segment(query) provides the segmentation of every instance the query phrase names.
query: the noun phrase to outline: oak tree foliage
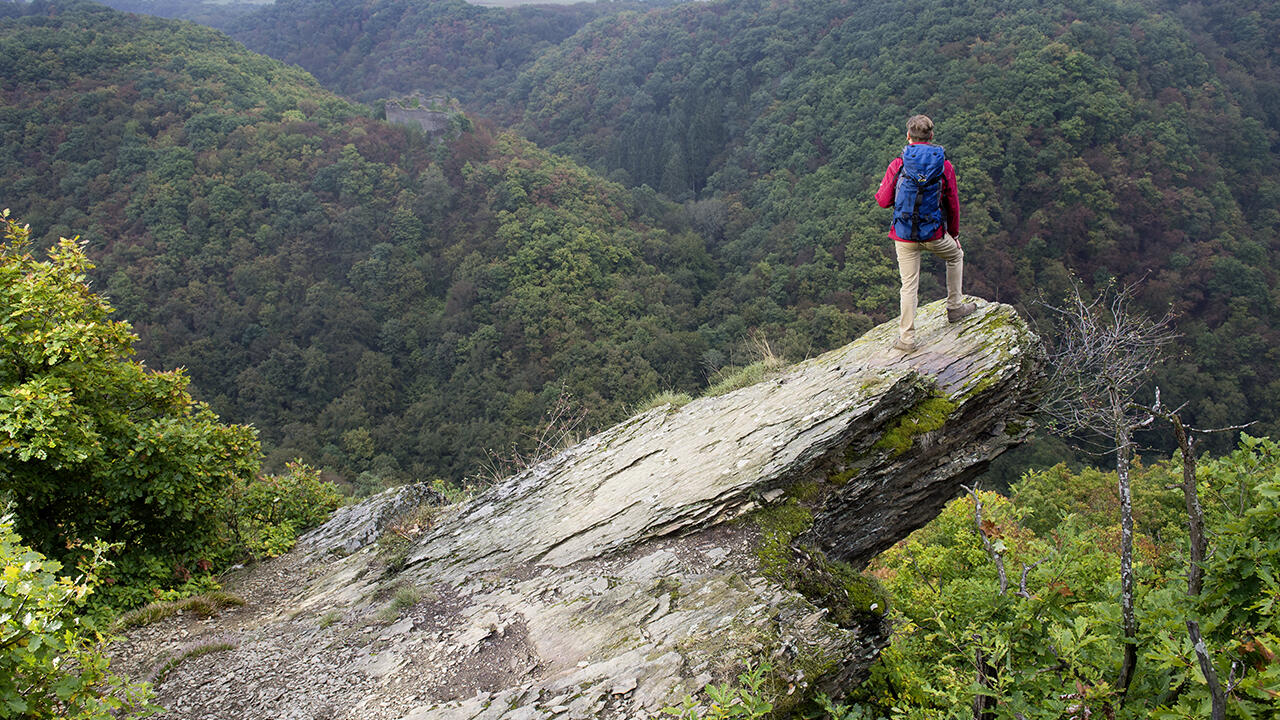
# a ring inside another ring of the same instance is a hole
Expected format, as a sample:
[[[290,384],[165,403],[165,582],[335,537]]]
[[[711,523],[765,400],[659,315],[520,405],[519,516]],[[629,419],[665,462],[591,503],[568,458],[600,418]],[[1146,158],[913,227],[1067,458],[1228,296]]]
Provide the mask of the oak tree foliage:
[[[78,239],[62,239],[47,251],[47,259],[38,259],[27,229],[4,210],[0,251],[0,490],[14,503],[16,531],[46,556],[65,557],[71,542],[97,540],[119,545],[123,570],[128,573],[131,561],[155,554],[188,562],[214,555],[223,521],[224,498],[232,487],[253,482],[259,467],[259,448],[253,428],[222,423],[206,404],[192,400],[182,371],[157,372],[130,358],[135,337],[127,323],[112,318],[110,305],[91,289],[86,275],[92,267]]]

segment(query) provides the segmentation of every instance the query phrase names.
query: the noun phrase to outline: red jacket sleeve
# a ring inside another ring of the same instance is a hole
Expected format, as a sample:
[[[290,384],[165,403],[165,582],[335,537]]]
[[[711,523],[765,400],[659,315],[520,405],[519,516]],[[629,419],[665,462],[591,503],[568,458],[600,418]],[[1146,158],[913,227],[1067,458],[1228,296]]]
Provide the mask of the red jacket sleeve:
[[[901,157],[897,157],[889,164],[875,197],[880,207],[887,208],[892,207],[896,190],[896,181],[898,173],[902,166],[903,162]],[[952,171],[951,180],[954,186],[954,171]],[[944,167],[944,174],[949,164]]]
[[[948,159],[943,166],[944,185],[942,203],[945,216],[947,231],[953,237],[959,238],[959,210],[958,191],[955,170]],[[893,199],[891,193],[889,201]],[[882,203],[881,207],[888,207]]]

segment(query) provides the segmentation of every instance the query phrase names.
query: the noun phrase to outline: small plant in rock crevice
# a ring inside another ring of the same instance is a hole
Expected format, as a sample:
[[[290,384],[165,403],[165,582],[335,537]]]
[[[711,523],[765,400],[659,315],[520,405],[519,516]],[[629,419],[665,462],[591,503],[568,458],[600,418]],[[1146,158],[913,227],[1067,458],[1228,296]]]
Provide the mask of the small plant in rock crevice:
[[[712,720],[743,719],[748,720],[768,717],[774,708],[773,703],[765,699],[767,684],[772,667],[765,662],[749,668],[738,676],[738,684],[708,684],[703,691],[709,701],[707,705],[699,704],[690,694],[684,697],[680,706],[663,707],[663,713],[685,720]]]
[[[377,613],[376,618],[381,624],[389,624],[398,620],[404,610],[413,606],[423,599],[424,593],[418,588],[407,584],[398,588],[392,596],[390,603]]]

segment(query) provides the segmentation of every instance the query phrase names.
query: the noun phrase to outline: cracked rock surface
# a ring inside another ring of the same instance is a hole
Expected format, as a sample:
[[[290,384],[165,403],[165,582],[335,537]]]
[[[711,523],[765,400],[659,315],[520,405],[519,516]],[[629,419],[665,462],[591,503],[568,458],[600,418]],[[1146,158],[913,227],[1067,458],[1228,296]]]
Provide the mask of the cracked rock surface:
[[[908,356],[891,349],[897,322],[877,327],[857,341],[730,394],[649,410],[507,480],[466,504],[431,511],[429,529],[411,540],[373,541],[394,517],[416,503],[437,502],[422,491],[397,489],[337,514],[289,555],[239,572],[225,583],[249,603],[208,620],[179,617],[133,631],[115,647],[116,666],[141,677],[171,663],[156,689],[169,718],[335,718],[369,720],[604,718],[650,718],[706,685],[735,676],[748,661],[768,661],[782,701],[858,679],[888,638],[881,605],[859,600],[851,590],[815,593],[810,581],[837,560],[856,568],[927,521],[996,455],[1025,438],[1030,429],[1026,404],[1042,375],[1037,340],[1011,307],[979,301],[979,312],[953,325],[940,302],[922,308],[916,321],[920,349]],[[189,647],[217,642],[228,648],[171,664]],[[785,535],[769,517],[792,518]]]

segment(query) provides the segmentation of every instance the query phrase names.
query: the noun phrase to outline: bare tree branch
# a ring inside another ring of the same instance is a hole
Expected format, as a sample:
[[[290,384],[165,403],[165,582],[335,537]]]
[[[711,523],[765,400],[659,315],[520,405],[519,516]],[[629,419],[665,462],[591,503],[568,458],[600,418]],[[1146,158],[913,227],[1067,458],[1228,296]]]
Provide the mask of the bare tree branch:
[[[1040,303],[1056,321],[1055,344],[1047,350],[1051,372],[1048,388],[1041,398],[1040,409],[1050,429],[1076,440],[1093,437],[1115,455],[1121,514],[1121,606],[1125,648],[1117,686],[1123,700],[1132,681],[1137,661],[1137,625],[1134,594],[1132,493],[1129,472],[1134,448],[1133,432],[1152,423],[1155,417],[1150,408],[1140,405],[1134,398],[1151,380],[1153,369],[1162,359],[1164,347],[1176,338],[1171,310],[1154,321],[1132,307],[1139,285],[1108,285],[1092,299],[1087,301],[1078,283],[1073,283],[1073,292],[1062,305]]]
[[[1235,691],[1244,678],[1244,673],[1237,677],[1237,670],[1241,668],[1241,663],[1237,660],[1233,660],[1231,666],[1226,687],[1225,692],[1229,694]]]
[[[1258,421],[1254,420],[1247,423],[1216,428],[1205,429],[1197,428],[1190,426],[1185,426],[1189,433],[1202,434],[1207,434],[1243,430],[1255,425]],[[1179,406],[1181,407],[1173,412],[1180,412],[1183,406]]]
[[[1224,720],[1226,716],[1225,694],[1208,650],[1201,636],[1200,628],[1197,621],[1188,619],[1185,624],[1200,668],[1209,688],[1211,697],[1211,720]]]
[[[999,582],[999,594],[1003,596],[1007,593],[1008,582],[1001,553],[996,550],[990,541],[983,527],[982,512],[982,504],[977,492],[976,486],[972,488],[960,486],[972,495],[974,502],[975,525],[984,548],[995,564],[997,570]]]
[[[1161,401],[1160,390],[1157,386],[1152,412],[1161,416],[1171,424],[1182,456],[1183,481],[1181,486],[1187,511],[1190,546],[1190,558],[1188,570],[1188,595],[1195,596],[1201,593],[1203,573],[1202,563],[1206,553],[1207,543],[1204,526],[1204,513],[1199,501],[1196,474],[1195,439],[1188,431],[1177,412],[1164,409]]]
[[[973,488],[960,486],[972,495],[974,502],[975,527],[986,551],[993,560],[997,570],[999,582],[999,595],[1006,595],[1008,582],[1001,553],[994,547],[983,528],[982,503],[978,494],[976,484]],[[999,671],[989,663],[983,649],[981,636],[974,634],[972,638],[974,642],[975,681],[984,688],[992,688]],[[973,720],[994,720],[996,703],[994,698],[984,693],[975,693],[971,706]]]
[[[1201,593],[1204,570],[1202,565],[1207,549],[1203,510],[1199,500],[1196,473],[1195,440],[1181,420],[1177,410],[1165,410],[1162,405],[1160,391],[1157,386],[1152,412],[1168,421],[1173,427],[1182,457],[1183,477],[1182,488],[1187,511],[1190,546],[1190,556],[1187,579],[1189,596],[1197,596]],[[1211,699],[1211,720],[1224,720],[1226,711],[1225,695],[1208,650],[1202,638],[1198,621],[1188,618],[1185,623],[1199,666],[1209,688]]]
[[[1042,563],[1046,559],[1041,559],[1030,565],[1023,563],[1019,585],[1019,589],[1016,594],[1026,599],[1030,599],[1031,596],[1027,589],[1027,580],[1029,572]]]
[[[1154,322],[1131,306],[1139,286],[1107,287],[1092,300],[1085,299],[1077,283],[1072,294],[1062,305],[1040,302],[1054,320],[1056,344],[1048,350],[1051,373],[1046,392],[1040,402],[1040,410],[1057,429],[1068,434],[1091,433],[1108,441],[1114,438],[1114,424],[1118,419],[1134,424],[1143,422],[1150,415],[1132,397],[1150,381],[1153,368],[1160,363],[1164,347],[1178,337],[1172,328],[1174,317],[1171,311]]]

